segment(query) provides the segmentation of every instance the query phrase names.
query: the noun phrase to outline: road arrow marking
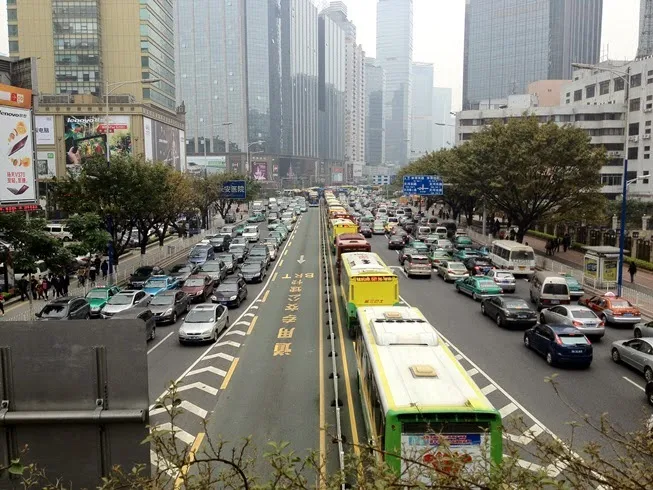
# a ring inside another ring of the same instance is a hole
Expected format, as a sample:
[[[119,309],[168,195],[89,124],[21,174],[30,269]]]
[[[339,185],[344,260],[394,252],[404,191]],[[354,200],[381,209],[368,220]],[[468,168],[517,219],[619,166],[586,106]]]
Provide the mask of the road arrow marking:
[[[156,451],[150,450],[151,462],[152,465],[158,467],[162,471],[163,471],[175,479],[179,471],[179,469],[170,462],[158,455],[154,452]]]
[[[221,342],[214,344],[215,347],[226,346],[231,346],[237,348],[238,348],[242,345],[241,344],[233,341],[223,341],[225,342]]]
[[[226,374],[226,372],[217,368],[210,366],[188,372],[186,376],[189,376],[202,373],[209,372],[216,374],[219,376],[224,377]]]
[[[195,440],[195,436],[194,436],[180,428],[171,424],[171,423],[167,422],[154,427],[155,430],[167,430],[173,432],[175,436],[180,440],[188,445],[192,444]]]
[[[218,393],[219,390],[208,385],[204,383],[199,382],[195,382],[190,384],[177,387],[176,390],[178,392],[186,391],[192,389],[199,389],[214,396]],[[222,354],[225,356],[227,354]]]
[[[246,334],[247,333],[239,330],[233,330],[226,333],[225,336],[230,335],[236,335],[245,336]]]
[[[192,413],[203,419],[206,418],[208,412],[200,407],[186,400],[182,400],[178,407],[180,407],[188,412]],[[150,411],[150,416],[154,416],[172,409],[172,405],[168,405],[167,407],[163,407],[155,409]]]
[[[300,264],[303,264],[305,262],[304,255],[301,255],[299,260],[298,258],[297,262]]]
[[[220,353],[210,355],[205,357],[203,360],[207,360],[217,358],[221,358],[231,362],[232,362],[234,358],[235,357],[228,354],[220,352]]]

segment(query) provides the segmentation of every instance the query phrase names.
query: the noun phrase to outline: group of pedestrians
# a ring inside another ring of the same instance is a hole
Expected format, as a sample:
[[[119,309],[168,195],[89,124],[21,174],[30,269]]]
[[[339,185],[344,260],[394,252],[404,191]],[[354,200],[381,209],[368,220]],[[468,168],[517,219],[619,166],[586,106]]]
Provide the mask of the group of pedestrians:
[[[89,260],[88,265],[79,268],[77,273],[78,283],[80,287],[84,287],[88,283],[89,286],[95,286],[97,280],[101,275],[102,281],[107,279],[109,267],[107,260],[101,260],[99,256],[96,255],[93,260]]]
[[[26,299],[38,299],[49,300],[51,295],[55,298],[67,296],[70,283],[70,279],[67,273],[60,273],[58,274],[50,273],[46,275],[36,277],[32,275],[29,276],[25,275],[17,281],[17,285],[22,301]]]
[[[555,237],[546,241],[545,249],[546,255],[552,256],[559,252],[561,247],[563,248],[563,252],[567,252],[571,245],[571,238],[569,233],[565,233],[562,237]]]

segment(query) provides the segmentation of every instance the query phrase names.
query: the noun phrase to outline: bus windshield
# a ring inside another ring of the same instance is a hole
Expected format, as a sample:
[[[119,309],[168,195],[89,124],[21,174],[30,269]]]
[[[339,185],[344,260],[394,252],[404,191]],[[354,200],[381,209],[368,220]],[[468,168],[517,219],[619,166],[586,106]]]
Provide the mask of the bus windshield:
[[[510,256],[510,260],[517,261],[530,261],[534,260],[534,254],[532,251],[524,250],[513,250]]]

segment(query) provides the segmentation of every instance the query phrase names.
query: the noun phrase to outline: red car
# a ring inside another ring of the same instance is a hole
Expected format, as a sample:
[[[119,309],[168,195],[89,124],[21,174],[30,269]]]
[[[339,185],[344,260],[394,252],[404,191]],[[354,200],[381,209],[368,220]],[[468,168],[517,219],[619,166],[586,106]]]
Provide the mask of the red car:
[[[181,290],[187,294],[188,294],[192,302],[203,302],[212,295],[214,288],[214,280],[207,274],[194,274],[189,277],[186,280]]]
[[[641,314],[639,309],[631,304],[628,300],[617,296],[613,293],[607,293],[602,296],[584,296],[579,299],[578,303],[591,309],[606,323],[619,324],[634,324],[641,322]]]

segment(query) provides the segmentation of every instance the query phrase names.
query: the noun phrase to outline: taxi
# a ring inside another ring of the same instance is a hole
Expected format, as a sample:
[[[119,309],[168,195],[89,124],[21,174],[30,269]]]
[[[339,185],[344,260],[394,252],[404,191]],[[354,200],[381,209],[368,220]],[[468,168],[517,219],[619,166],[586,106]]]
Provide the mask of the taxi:
[[[503,292],[502,288],[495,283],[494,280],[488,277],[480,276],[471,276],[469,277],[461,278],[455,281],[455,287],[457,292],[469,295],[475,300],[479,300],[494,296],[500,296]]]
[[[88,302],[90,306],[90,317],[99,317],[102,309],[111,297],[121,290],[116,286],[100,286],[91,289],[85,296],[85,298]]]
[[[578,304],[586,306],[595,312],[599,318],[606,323],[619,324],[635,324],[641,322],[641,314],[640,310],[627,300],[618,296],[611,292],[609,292],[601,296],[583,296],[578,300]]]

